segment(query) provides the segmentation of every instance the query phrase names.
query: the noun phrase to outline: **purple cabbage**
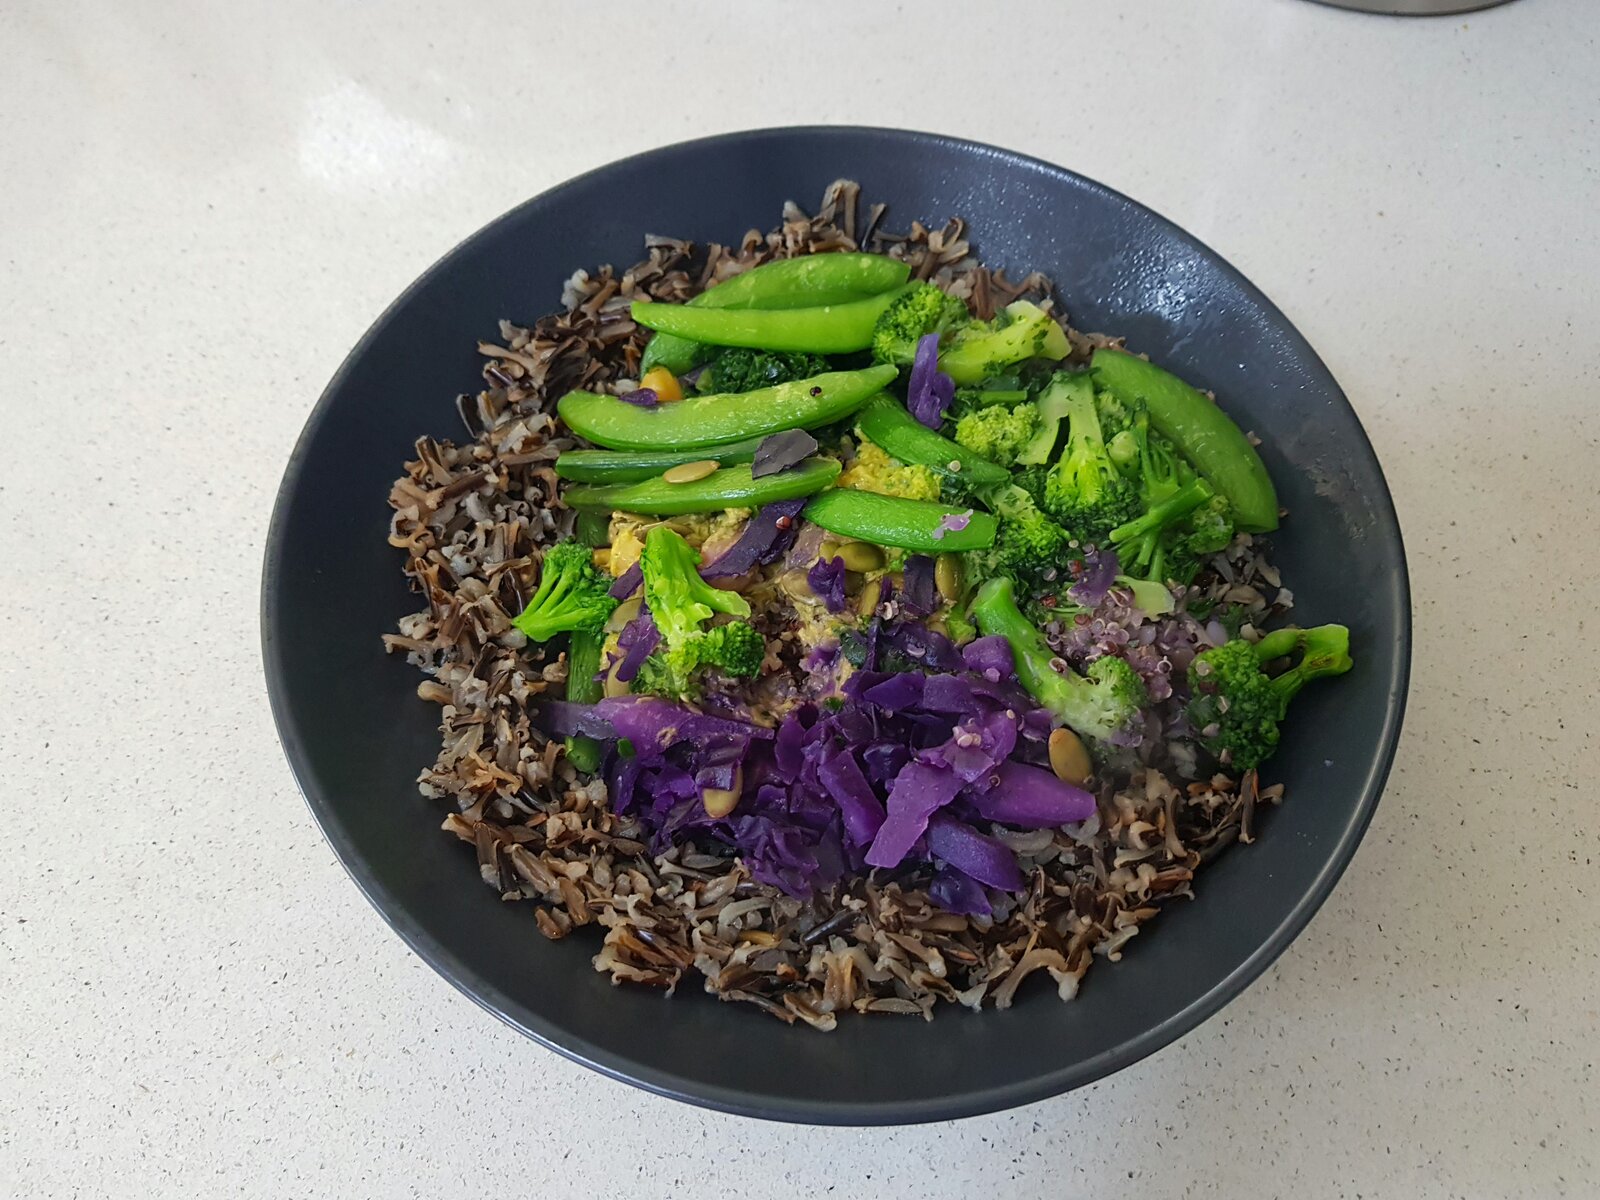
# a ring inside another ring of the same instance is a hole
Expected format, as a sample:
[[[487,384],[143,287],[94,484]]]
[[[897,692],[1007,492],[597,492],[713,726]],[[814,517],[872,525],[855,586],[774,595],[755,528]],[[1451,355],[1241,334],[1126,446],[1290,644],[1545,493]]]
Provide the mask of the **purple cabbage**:
[[[891,786],[886,804],[886,818],[866,854],[866,863],[880,867],[897,867],[927,830],[930,820],[939,809],[953,801],[964,783],[951,769],[913,760],[898,773]]]
[[[941,427],[944,414],[953,400],[955,385],[951,378],[938,369],[938,349],[940,336],[931,332],[918,340],[907,387],[907,408],[921,424],[936,430]]]
[[[622,653],[615,675],[620,682],[631,682],[637,675],[644,663],[660,644],[661,634],[648,610],[642,606],[640,613],[624,627],[619,636],[618,648]]]
[[[885,809],[851,751],[841,747],[822,761],[817,770],[818,779],[839,808],[847,841],[852,846],[866,846],[872,841],[885,821]]]
[[[768,436],[758,446],[753,459],[751,469],[752,478],[760,478],[781,473],[797,466],[806,458],[818,450],[818,442],[809,432],[799,429],[790,429]]]
[[[1051,770],[1011,761],[998,762],[981,788],[970,788],[967,795],[975,811],[985,819],[1025,829],[1051,828],[1088,819],[1096,810],[1096,799],[1090,792],[1062,781]]]
[[[607,593],[613,598],[620,600],[630,597],[643,585],[642,568],[640,562],[636,562],[615,579]]]
[[[1012,851],[997,840],[981,833],[965,823],[942,813],[935,813],[927,822],[927,846],[931,854],[980,883],[1010,892],[1021,891],[1024,881]]]
[[[992,907],[982,885],[970,877],[947,866],[942,866],[936,870],[928,889],[928,894],[935,904],[949,912],[962,915],[987,917],[992,915]]]
[[[906,558],[903,565],[903,586],[901,592],[901,602],[903,609],[908,615],[919,618],[929,616],[939,605],[939,596],[935,579],[935,561],[928,555],[911,555]]]
[[[999,634],[974,639],[962,648],[963,663],[968,670],[981,674],[993,683],[1012,675],[1015,663],[1013,652],[1007,639]]]
[[[748,521],[735,542],[712,562],[699,570],[702,578],[709,580],[739,576],[745,574],[757,566],[773,562],[784,554],[795,538],[800,513],[807,502],[806,498],[775,502],[765,505]]]
[[[837,556],[829,560],[819,560],[807,572],[807,581],[813,591],[823,602],[829,612],[836,613],[844,610],[846,598],[846,568],[842,558]]]
[[[1110,547],[1085,554],[1083,572],[1068,590],[1069,597],[1078,604],[1091,608],[1098,606],[1106,597],[1120,570],[1116,552]]]
[[[660,404],[659,397],[655,390],[650,388],[640,387],[628,392],[619,394],[619,399],[642,408],[654,408]]]

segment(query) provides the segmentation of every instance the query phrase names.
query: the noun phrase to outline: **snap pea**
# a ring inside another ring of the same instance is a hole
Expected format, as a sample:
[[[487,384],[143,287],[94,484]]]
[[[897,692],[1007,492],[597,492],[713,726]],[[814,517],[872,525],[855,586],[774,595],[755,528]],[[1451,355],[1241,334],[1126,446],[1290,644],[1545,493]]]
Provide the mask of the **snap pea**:
[[[970,551],[987,548],[995,542],[997,520],[988,513],[846,488],[833,488],[814,497],[804,510],[803,517],[831,532],[882,545],[929,553]],[[969,513],[965,527],[951,530],[945,522]]]
[[[774,351],[840,354],[865,350],[870,346],[877,319],[899,293],[899,289],[866,298],[800,308],[776,309],[715,309],[637,300],[631,305],[632,320],[648,328],[716,346],[737,346]]]
[[[683,483],[669,483],[659,478],[634,483],[609,486],[574,486],[563,493],[564,502],[579,510],[623,511],[651,515],[674,515],[718,511],[729,508],[755,508],[767,503],[810,496],[829,486],[839,476],[841,465],[831,458],[813,458],[786,472],[754,479],[748,464],[722,468],[701,479]]]
[[[745,393],[708,394],[646,409],[613,396],[580,391],[568,392],[558,403],[558,413],[573,432],[603,447],[620,450],[680,449],[722,445],[793,428],[815,428],[848,416],[896,376],[896,367],[881,365],[856,371],[832,372]]]
[[[755,437],[724,445],[667,451],[574,450],[562,453],[555,462],[555,472],[561,478],[578,482],[611,483],[633,482],[656,477],[673,466],[706,459],[725,465],[751,462],[764,437]]]
[[[1119,351],[1103,348],[1095,350],[1090,365],[1097,384],[1124,402],[1143,401],[1153,427],[1168,438],[1232,504],[1236,526],[1249,532],[1267,532],[1278,526],[1278,503],[1274,487],[1259,454],[1236,424],[1216,404],[1178,377],[1141,359]]]
[[[910,269],[905,263],[880,255],[857,253],[826,253],[768,262],[711,287],[686,302],[692,307],[780,309],[836,303],[884,292],[906,283]],[[640,373],[661,365],[679,376],[706,361],[715,347],[659,332],[647,344],[640,364]]]
[[[879,395],[870,400],[858,415],[858,427],[863,435],[894,458],[911,465],[921,465],[979,486],[1006,482],[1010,476],[1009,471],[975,454],[924,425],[911,415],[902,404],[887,395]]]

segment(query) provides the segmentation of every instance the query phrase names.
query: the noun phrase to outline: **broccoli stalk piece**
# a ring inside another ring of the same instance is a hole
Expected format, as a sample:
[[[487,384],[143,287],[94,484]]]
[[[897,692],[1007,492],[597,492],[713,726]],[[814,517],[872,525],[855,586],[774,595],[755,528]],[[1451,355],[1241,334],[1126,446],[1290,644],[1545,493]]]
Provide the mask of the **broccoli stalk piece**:
[[[1141,508],[1136,487],[1123,477],[1108,454],[1091,389],[1075,386],[1067,400],[1068,436],[1066,448],[1045,479],[1043,499],[1044,509],[1085,542],[1098,542],[1111,530],[1138,516]]]
[[[1051,665],[1056,660],[1041,631],[1017,608],[1012,581],[1003,577],[990,580],[980,588],[970,607],[970,615],[984,634],[1004,636],[1013,651],[1017,678],[1028,692],[1065,725],[1081,735],[1100,741],[1130,726],[1148,699],[1142,679],[1125,660],[1108,655],[1091,663],[1085,676]]]
[[[1290,702],[1310,680],[1345,673],[1352,667],[1347,627],[1330,624],[1307,630],[1293,628],[1274,631],[1255,643],[1237,638],[1197,656],[1189,668],[1189,680],[1193,695],[1188,707],[1188,718],[1202,746],[1220,761],[1244,771],[1253,770],[1274,753],[1280,740],[1280,726]],[[1271,677],[1262,669],[1274,660],[1299,652],[1301,658],[1291,669]]]
[[[740,594],[711,586],[699,574],[700,555],[679,534],[665,526],[657,526],[648,533],[641,557],[645,602],[661,635],[661,645],[641,666],[632,690],[688,700],[699,693],[698,672],[707,667],[735,675],[752,676],[758,672],[766,649],[763,636],[748,623],[729,624],[709,629],[701,628],[719,612],[743,619],[750,616],[750,606]]]
[[[1072,374],[1057,372],[1034,403],[1039,423],[1035,435],[1017,456],[1017,463],[1024,466],[1042,466],[1054,461],[1062,424],[1068,418],[1070,405],[1074,395],[1085,389],[1092,393],[1092,385],[1086,373]]]
[[[1008,467],[1016,463],[1019,455],[1032,441],[1039,428],[1039,414],[1033,405],[1024,403],[1011,408],[997,405],[976,410],[961,417],[956,423],[954,441],[991,462]]]
[[[700,390],[721,393],[741,393],[818,375],[830,370],[827,360],[820,355],[799,353],[775,352],[738,347],[720,350],[709,368]]]
[[[1184,522],[1193,511],[1215,498],[1214,490],[1203,479],[1195,477],[1172,493],[1149,508],[1140,516],[1111,530],[1108,536],[1119,557],[1124,573],[1136,577],[1161,583],[1168,577],[1168,544],[1170,531]]]
[[[607,593],[612,580],[594,566],[592,549],[573,541],[563,541],[547,549],[542,562],[539,586],[521,613],[513,619],[513,625],[533,641],[544,642],[562,632],[599,631],[618,603]]]
[[[975,384],[1021,362],[1036,358],[1062,359],[1071,351],[1064,331],[1051,315],[1028,301],[1017,301],[1008,306],[992,321],[975,321],[963,302],[930,283],[913,284],[884,310],[876,325],[871,348],[874,361],[908,368],[913,363],[919,339],[933,332],[942,335],[938,367],[958,385]]]

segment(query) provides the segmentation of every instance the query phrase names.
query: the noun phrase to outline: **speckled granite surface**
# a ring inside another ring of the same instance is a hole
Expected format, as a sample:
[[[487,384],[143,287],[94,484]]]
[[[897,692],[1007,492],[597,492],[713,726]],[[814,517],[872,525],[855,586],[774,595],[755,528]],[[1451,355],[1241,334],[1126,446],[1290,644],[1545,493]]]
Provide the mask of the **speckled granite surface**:
[[[1588,0],[1526,0],[1470,17],[1414,22],[1361,16],[1291,0],[1038,3],[980,14],[971,4],[811,5],[814,15],[764,18],[784,30],[839,27],[797,76],[753,3],[538,6],[186,4],[10,4],[0,10],[0,420],[8,450],[0,478],[0,758],[9,766],[0,886],[0,1194],[45,1196],[749,1195],[1415,1197],[1596,1195],[1600,870],[1595,648],[1600,449],[1600,47]],[[516,201],[612,157],[701,133],[767,124],[862,120],[970,135],[1059,161],[1146,201],[1218,248],[1289,312],[1345,385],[1389,472],[1411,553],[1418,636],[1410,717],[1388,794],[1350,873],[1305,935],[1247,995],[1181,1042],[1093,1088],[1012,1113],[896,1133],[779,1128],[698,1111],[593,1076],[503,1028],[412,958],[352,887],[319,837],[277,751],[258,669],[256,610],[261,543],[282,463],[322,384],[377,311],[444,249]]]

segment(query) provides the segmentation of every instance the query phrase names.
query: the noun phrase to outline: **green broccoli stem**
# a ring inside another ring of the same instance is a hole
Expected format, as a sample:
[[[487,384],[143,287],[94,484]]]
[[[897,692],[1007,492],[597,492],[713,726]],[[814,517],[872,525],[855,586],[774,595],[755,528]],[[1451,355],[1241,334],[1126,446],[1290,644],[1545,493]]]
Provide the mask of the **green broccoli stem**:
[[[1053,664],[1056,658],[1040,630],[1017,607],[1012,579],[1000,576],[983,584],[970,606],[970,615],[984,634],[1004,636],[1012,651],[1016,676],[1026,690],[1065,725],[1084,736],[1097,740],[1106,738],[1131,722],[1146,699],[1143,683],[1126,661],[1109,655],[1093,662],[1087,678],[1070,669],[1058,670]]]
[[[1349,671],[1353,664],[1349,654],[1349,633],[1347,627],[1335,623],[1304,630],[1292,629],[1277,630],[1263,637],[1255,646],[1258,662],[1264,663],[1297,651],[1301,652],[1300,661],[1289,670],[1272,678],[1272,685],[1285,707],[1305,685],[1314,679],[1338,675]]]
[[[1203,479],[1196,477],[1168,498],[1154,505],[1142,515],[1111,530],[1109,535],[1113,544],[1119,545],[1150,535],[1157,535],[1207,501],[1216,493]]]
[[[1067,680],[1050,665],[1054,655],[1042,633],[1021,611],[1016,602],[1014,582],[1005,576],[988,580],[974,596],[966,615],[987,635],[1004,637],[1012,649],[1017,678],[1030,695],[1053,710]]]

